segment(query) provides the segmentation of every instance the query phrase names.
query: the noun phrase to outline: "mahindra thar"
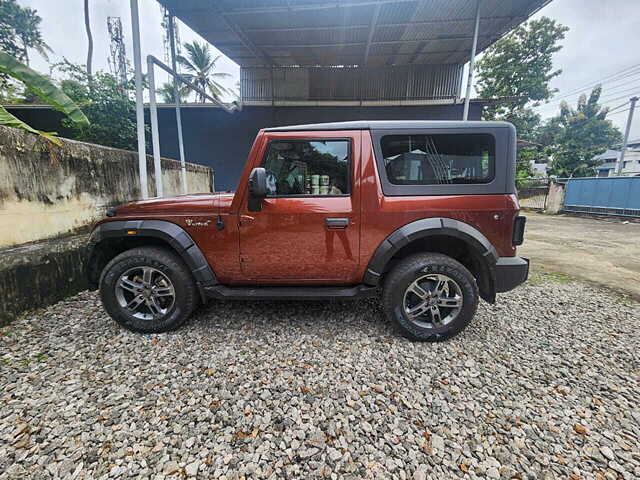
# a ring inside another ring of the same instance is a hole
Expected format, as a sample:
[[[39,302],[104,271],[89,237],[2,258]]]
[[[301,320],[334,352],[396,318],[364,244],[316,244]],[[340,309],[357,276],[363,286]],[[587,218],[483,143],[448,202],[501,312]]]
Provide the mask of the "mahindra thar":
[[[138,332],[162,332],[180,327],[200,303],[212,299],[344,299],[380,295],[385,314],[408,338],[423,341],[447,340],[464,329],[474,316],[480,298],[493,304],[497,293],[509,291],[528,278],[529,260],[516,256],[516,246],[522,243],[526,217],[520,216],[515,187],[516,134],[512,124],[500,122],[424,121],[356,121],[262,129],[257,136],[235,193],[213,193],[144,200],[108,209],[107,217],[95,226],[88,245],[87,272],[91,286],[99,289],[104,308],[120,325]]]

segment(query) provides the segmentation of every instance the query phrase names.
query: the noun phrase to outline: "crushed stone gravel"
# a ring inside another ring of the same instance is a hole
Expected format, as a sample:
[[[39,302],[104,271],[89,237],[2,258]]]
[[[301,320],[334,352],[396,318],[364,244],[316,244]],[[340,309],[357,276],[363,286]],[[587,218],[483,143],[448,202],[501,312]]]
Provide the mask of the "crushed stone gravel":
[[[384,318],[377,300],[335,303],[212,302],[179,331],[160,335],[138,335],[119,328],[103,311],[96,292],[85,292],[48,308],[30,314],[0,330],[0,479],[215,478],[389,478],[412,479],[482,478],[497,479],[640,479],[640,305],[582,283],[546,281],[527,285],[500,297],[497,305],[482,304],[472,325],[456,338],[441,344],[413,343],[400,336]]]

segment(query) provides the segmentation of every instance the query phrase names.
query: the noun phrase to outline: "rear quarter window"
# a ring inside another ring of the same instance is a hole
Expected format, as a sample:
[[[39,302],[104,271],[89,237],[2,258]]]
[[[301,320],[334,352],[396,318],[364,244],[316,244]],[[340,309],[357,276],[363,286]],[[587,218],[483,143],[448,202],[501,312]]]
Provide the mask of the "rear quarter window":
[[[512,125],[506,123],[488,122],[472,122],[468,125],[463,122],[435,122],[433,128],[389,128],[371,129],[371,135],[378,175],[384,196],[413,196],[511,194],[515,192],[515,176],[516,132]]]
[[[491,182],[495,175],[495,138],[489,134],[432,134],[386,135],[382,136],[380,142],[385,171],[388,182],[394,185],[428,185],[451,184],[483,184]]]

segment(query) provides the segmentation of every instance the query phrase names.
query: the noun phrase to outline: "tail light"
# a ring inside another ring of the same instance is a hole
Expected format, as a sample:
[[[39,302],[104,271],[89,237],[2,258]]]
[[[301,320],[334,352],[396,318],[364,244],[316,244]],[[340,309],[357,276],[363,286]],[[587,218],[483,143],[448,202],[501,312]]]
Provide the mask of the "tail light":
[[[513,230],[512,243],[514,246],[518,246],[522,244],[524,239],[524,235],[526,220],[526,216],[519,216],[515,217]]]

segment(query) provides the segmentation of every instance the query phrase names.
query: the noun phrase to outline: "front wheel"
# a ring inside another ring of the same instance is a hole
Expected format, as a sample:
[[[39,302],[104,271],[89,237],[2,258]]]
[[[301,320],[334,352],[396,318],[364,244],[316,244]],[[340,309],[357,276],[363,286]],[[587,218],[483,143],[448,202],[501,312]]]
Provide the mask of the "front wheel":
[[[474,277],[461,263],[443,254],[424,253],[410,256],[399,263],[388,275],[384,285],[383,304],[387,317],[398,325],[402,334],[410,339],[420,341],[441,341],[453,337],[467,326],[475,314],[478,303],[478,288]]]
[[[156,247],[142,247],[125,251],[114,258],[105,266],[100,279],[100,293],[103,305],[109,315],[120,324],[129,330],[145,333],[159,333],[178,328],[187,320],[197,305],[198,299],[198,292],[191,273],[181,259],[169,250]]]

